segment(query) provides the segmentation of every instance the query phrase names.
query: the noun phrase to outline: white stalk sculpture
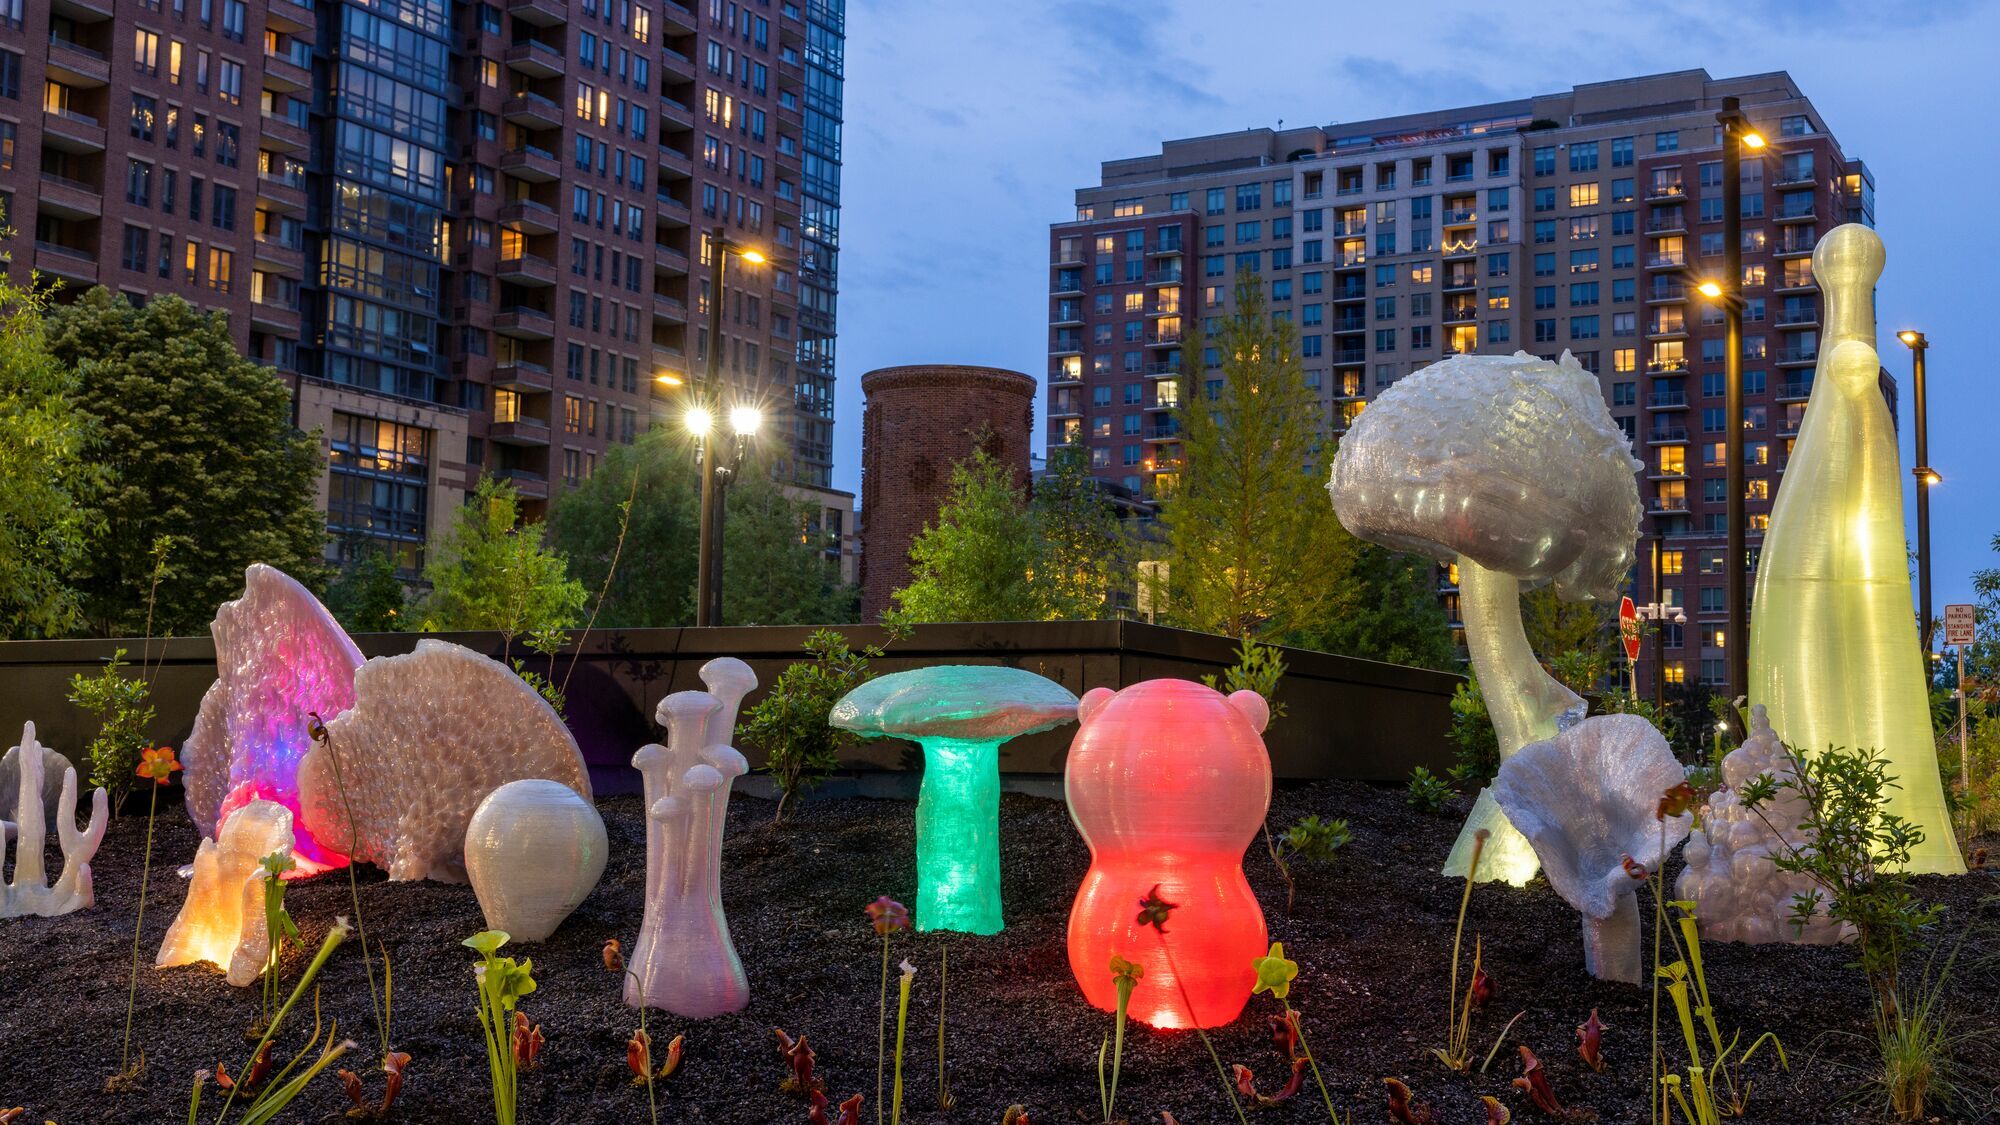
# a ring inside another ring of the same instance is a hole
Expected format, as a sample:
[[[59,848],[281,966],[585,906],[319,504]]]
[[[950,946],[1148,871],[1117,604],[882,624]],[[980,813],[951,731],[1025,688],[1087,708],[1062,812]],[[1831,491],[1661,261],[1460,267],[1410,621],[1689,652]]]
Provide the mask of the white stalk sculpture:
[[[44,857],[46,823],[43,797],[44,748],[36,739],[34,723],[25,723],[20,744],[6,753],[17,762],[19,779],[14,814],[17,835],[12,879],[0,891],[0,918],[32,915],[57,916],[94,904],[90,862],[102,839],[108,819],[108,796],[102,787],[95,790],[88,829],[78,831],[74,817],[77,783],[75,768],[65,770],[56,825],[64,861],[63,872],[53,885],[47,884]],[[7,849],[5,836],[0,834],[0,871],[5,867]]]
[[[706,663],[700,675],[710,690],[673,693],[661,701],[655,717],[667,730],[667,745],[649,744],[634,754],[633,765],[643,774],[647,829],[647,877],[644,914],[625,987],[625,1001],[632,1006],[661,1008],[685,1018],[700,1019],[741,1010],[749,1001],[748,983],[730,936],[720,896],[720,859],[727,807],[733,779],[747,772],[747,760],[728,743],[741,699],[757,682],[748,665],[731,657]]]

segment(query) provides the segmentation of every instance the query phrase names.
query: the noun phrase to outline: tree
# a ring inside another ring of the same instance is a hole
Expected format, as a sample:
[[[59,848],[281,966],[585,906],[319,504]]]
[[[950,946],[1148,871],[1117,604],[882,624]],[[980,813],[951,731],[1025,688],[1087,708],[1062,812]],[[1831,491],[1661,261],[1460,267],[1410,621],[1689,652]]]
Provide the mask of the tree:
[[[316,590],[324,584],[324,519],[317,507],[318,446],[292,425],[289,392],[269,371],[239,355],[222,312],[204,313],[178,297],[158,297],[140,308],[98,286],[76,303],[51,310],[46,327],[49,352],[76,370],[75,405],[95,425],[88,455],[107,472],[103,485],[88,492],[86,518],[102,528],[72,578],[91,629],[130,634],[140,628],[152,573],[150,547],[163,536],[177,539],[180,546],[156,593],[155,630],[163,634],[203,632],[220,604],[240,593],[245,567],[258,561],[277,567]]]
[[[1532,650],[1546,663],[1564,654],[1576,653],[1598,661],[1608,668],[1615,636],[1615,607],[1592,601],[1566,602],[1557,596],[1551,585],[1525,591],[1522,596],[1523,627]]]
[[[97,474],[85,458],[91,422],[71,401],[77,385],[75,369],[54,359],[46,343],[43,300],[31,290],[14,286],[0,273],[0,638],[24,638],[63,635],[81,622],[81,599],[68,580],[86,561],[91,521],[82,500],[97,484]]]
[[[1341,611],[1303,640],[1325,651],[1372,660],[1445,671],[1458,671],[1459,656],[1438,591],[1438,566],[1431,559],[1395,552],[1370,542],[1356,541],[1337,557],[1341,566],[1330,575]]]
[[[641,435],[633,445],[611,448],[593,475],[552,502],[547,522],[550,545],[568,559],[572,572],[593,598],[603,593],[596,624],[614,628],[673,627],[692,623],[699,528],[698,476],[689,447],[669,430],[660,426]],[[629,521],[624,520],[624,504],[632,503]]]
[[[842,624],[856,621],[859,615],[858,589],[841,581],[837,565],[827,560],[825,535],[817,530],[815,505],[790,497],[764,465],[747,465],[738,470],[728,490],[724,517],[723,620],[733,624],[794,625]]]
[[[424,576],[432,588],[415,613],[424,631],[497,630],[510,640],[516,635],[564,629],[576,622],[588,596],[583,585],[568,576],[565,558],[545,546],[542,523],[520,524],[518,497],[512,485],[484,476],[425,567]]]
[[[1183,469],[1166,490],[1161,519],[1167,528],[1167,618],[1177,624],[1206,631],[1278,641],[1309,635],[1332,620],[1338,608],[1337,585],[1329,576],[1346,570],[1355,541],[1343,531],[1320,484],[1307,470],[1317,460],[1322,406],[1300,371],[1295,331],[1289,322],[1269,317],[1261,283],[1247,270],[1236,278],[1234,312],[1223,318],[1213,343],[1220,362],[1219,388],[1212,396],[1204,390],[1206,343],[1198,333],[1188,337],[1183,354],[1201,358],[1186,365],[1175,415],[1182,431]]]
[[[892,594],[896,604],[883,618],[893,624],[951,621],[1043,620],[1049,618],[1048,600],[1034,579],[1044,555],[1024,491],[1017,482],[1015,470],[980,450],[952,467],[948,494],[934,522],[918,535],[910,550],[913,581]]]
[[[379,545],[365,542],[358,545],[328,587],[326,606],[348,632],[390,632],[402,629],[406,622],[406,590],[393,561]]]
[[[1096,620],[1108,614],[1114,589],[1123,583],[1125,544],[1119,525],[1097,482],[1090,474],[1084,449],[1075,445],[1051,450],[1045,472],[1035,485],[1029,511],[1041,548],[1034,574],[1053,618],[1069,620]]]

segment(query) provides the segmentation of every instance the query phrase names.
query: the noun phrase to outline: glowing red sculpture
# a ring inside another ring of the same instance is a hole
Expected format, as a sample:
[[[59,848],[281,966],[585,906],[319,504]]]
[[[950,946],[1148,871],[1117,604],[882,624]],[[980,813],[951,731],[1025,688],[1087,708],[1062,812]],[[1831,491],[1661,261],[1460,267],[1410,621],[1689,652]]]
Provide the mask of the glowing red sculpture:
[[[1073,820],[1093,855],[1070,914],[1067,942],[1071,969],[1089,1003],[1113,1011],[1117,998],[1109,962],[1114,952],[1145,970],[1129,1001],[1129,1017],[1160,1028],[1215,1027],[1237,1017],[1256,983],[1252,963],[1269,948],[1263,915],[1242,871],[1242,861],[1264,818],[1271,791],[1271,764],[1260,734],[1268,720],[1268,706],[1256,693],[1242,690],[1227,697],[1196,682],[1160,678],[1121,690],[1093,689],[1079,701],[1080,730],[1067,757],[1064,791]],[[1139,921],[1140,904],[1157,886],[1157,897],[1175,906],[1162,932]]]

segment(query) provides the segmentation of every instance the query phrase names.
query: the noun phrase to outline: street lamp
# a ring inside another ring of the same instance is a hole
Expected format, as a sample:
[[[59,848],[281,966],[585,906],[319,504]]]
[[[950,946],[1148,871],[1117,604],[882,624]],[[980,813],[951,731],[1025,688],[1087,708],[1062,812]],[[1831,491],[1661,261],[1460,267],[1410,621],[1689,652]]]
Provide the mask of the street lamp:
[[[706,407],[689,411],[690,424],[698,411],[704,423],[700,432],[688,427],[701,440],[701,480],[698,548],[696,626],[719,625],[721,617],[720,570],[720,515],[717,492],[718,478],[723,472],[733,472],[733,465],[725,467],[709,454],[707,434],[715,420]],[[755,247],[730,239],[719,225],[705,232],[712,278],[708,296],[708,321],[704,374],[698,395],[702,402],[719,402],[722,311],[727,258],[733,254],[754,265],[766,262],[766,256]],[[732,424],[736,431],[738,460],[745,442],[761,422],[761,414],[746,406],[732,410]]]
[[[1942,479],[1929,465],[1927,443],[1926,336],[1921,331],[1903,330],[1897,337],[1912,351],[1915,439],[1915,465],[1918,541],[1919,624],[1923,650],[1927,660],[1931,658],[1933,634],[1931,600],[1928,491]]]
[[[722,577],[724,558],[721,531],[723,527],[727,488],[741,463],[749,440],[755,435],[763,422],[763,411],[755,405],[739,404],[728,409],[728,424],[735,441],[726,451],[714,412],[706,406],[692,406],[683,414],[683,426],[696,440],[697,465],[703,480],[703,521],[698,564],[697,625],[722,625]]]
[[[1636,606],[1635,611],[1637,620],[1656,622],[1653,638],[1654,667],[1653,672],[1654,702],[1662,708],[1665,704],[1664,639],[1664,625],[1670,621],[1676,624],[1686,624],[1685,610],[1665,602],[1662,589],[1664,575],[1663,571],[1664,539],[1656,539],[1653,552],[1653,570],[1652,593],[1654,601]]]
[[[1768,142],[1750,126],[1735,96],[1724,97],[1716,119],[1722,129],[1722,173],[1725,256],[1723,277],[1698,284],[1697,291],[1722,307],[1725,319],[1725,432],[1727,552],[1725,563],[1726,589],[1728,695],[1733,699],[1748,692],[1746,490],[1743,438],[1743,394],[1742,361],[1744,299],[1742,295],[1742,191],[1741,154],[1743,149],[1762,150]]]

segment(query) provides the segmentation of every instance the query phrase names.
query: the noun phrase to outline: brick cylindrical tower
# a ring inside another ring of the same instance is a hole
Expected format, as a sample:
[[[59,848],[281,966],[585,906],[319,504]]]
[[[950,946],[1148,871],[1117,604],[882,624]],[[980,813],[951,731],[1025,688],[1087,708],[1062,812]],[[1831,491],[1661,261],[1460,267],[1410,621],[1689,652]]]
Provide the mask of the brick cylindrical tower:
[[[1036,380],[1020,372],[988,367],[949,365],[914,365],[877,369],[861,377],[864,396],[861,537],[862,620],[871,622],[892,606],[891,593],[910,581],[908,552],[916,536],[933,520],[948,490],[952,466],[980,448],[1003,463],[1015,467],[1024,489],[1028,482]]]

